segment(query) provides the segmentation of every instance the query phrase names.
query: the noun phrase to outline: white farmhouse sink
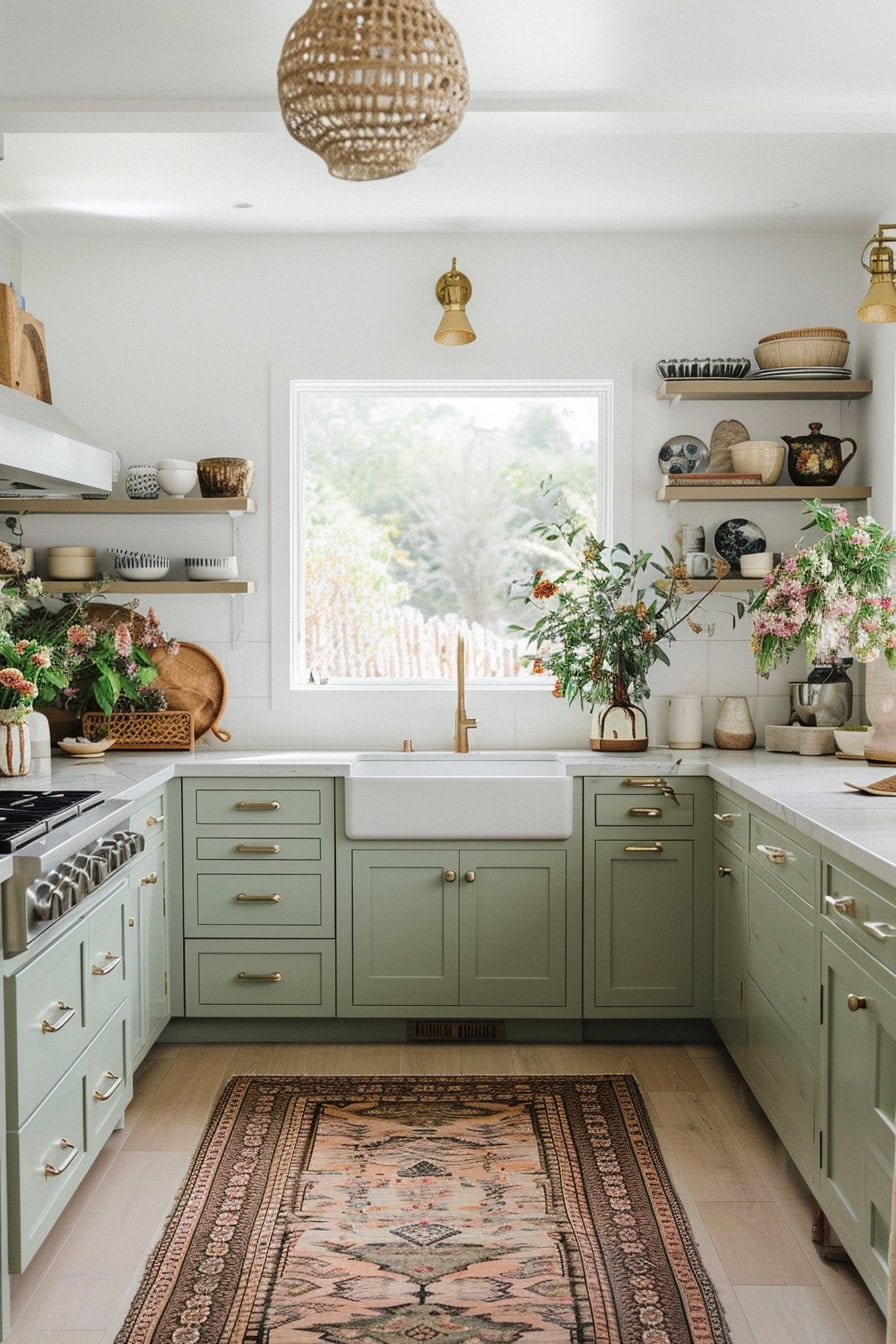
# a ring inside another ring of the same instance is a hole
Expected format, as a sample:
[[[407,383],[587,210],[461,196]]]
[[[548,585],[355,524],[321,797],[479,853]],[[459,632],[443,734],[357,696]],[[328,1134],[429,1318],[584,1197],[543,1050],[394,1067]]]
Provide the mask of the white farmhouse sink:
[[[345,787],[347,836],[353,839],[522,839],[567,839],[573,831],[573,782],[556,756],[527,756],[516,753],[416,753],[362,754],[351,764]]]

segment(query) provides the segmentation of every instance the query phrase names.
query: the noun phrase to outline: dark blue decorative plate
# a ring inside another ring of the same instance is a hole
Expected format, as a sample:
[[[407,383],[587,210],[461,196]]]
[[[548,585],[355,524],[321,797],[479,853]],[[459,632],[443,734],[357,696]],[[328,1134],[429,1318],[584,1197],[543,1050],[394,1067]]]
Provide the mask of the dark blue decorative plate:
[[[728,562],[733,571],[739,572],[740,560],[743,555],[758,553],[766,550],[766,537],[758,525],[744,518],[732,518],[720,524],[714,533],[714,546],[718,555]]]
[[[710,454],[708,446],[701,440],[691,435],[678,435],[666,440],[659,452],[658,459],[661,472],[668,475],[685,475],[697,472],[704,472],[707,468]]]

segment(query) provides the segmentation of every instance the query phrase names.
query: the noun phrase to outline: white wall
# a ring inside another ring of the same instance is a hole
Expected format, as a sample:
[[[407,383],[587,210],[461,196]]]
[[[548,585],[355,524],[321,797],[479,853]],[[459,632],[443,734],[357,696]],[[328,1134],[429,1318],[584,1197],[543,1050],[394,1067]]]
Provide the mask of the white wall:
[[[592,378],[609,367],[630,369],[633,420],[617,452],[631,455],[633,543],[654,549],[673,541],[684,510],[655,502],[658,448],[670,433],[693,432],[708,441],[716,421],[736,416],[758,439],[804,432],[810,419],[861,439],[850,479],[868,480],[877,454],[891,461],[892,432],[873,439],[856,428],[862,417],[833,403],[713,403],[669,405],[656,400],[656,359],[673,355],[749,355],[758,336],[787,327],[834,323],[858,335],[854,309],[863,284],[852,235],[625,235],[313,236],[290,238],[31,238],[25,242],[23,282],[30,309],[44,322],[55,402],[101,442],[119,450],[126,464],[170,456],[241,455],[255,459],[258,515],[246,522],[247,573],[259,583],[254,598],[166,598],[154,604],[170,632],[203,645],[222,659],[231,684],[226,723],[238,746],[396,747],[409,735],[420,748],[451,745],[452,688],[415,688],[388,697],[382,688],[352,692],[327,687],[309,692],[289,722],[270,703],[269,637],[280,614],[272,597],[271,574],[284,560],[270,553],[270,501],[279,484],[270,473],[269,380],[272,365],[301,378]],[[727,628],[726,604],[717,603],[715,638],[685,636],[671,649],[672,669],[656,668],[650,710],[654,738],[660,741],[665,724],[664,695],[674,690],[703,693],[710,726],[719,695],[748,694],[757,724],[785,721],[787,674],[766,683],[756,678],[742,626],[736,636]],[[482,725],[473,738],[477,747],[584,745],[587,721],[544,691],[507,691],[471,686],[467,703]],[[474,285],[469,314],[479,339],[469,347],[447,350],[431,341],[440,313],[432,288],[454,254]],[[39,547],[94,537],[99,547],[130,543],[140,524],[130,519],[41,519],[28,523],[28,539]],[[712,530],[724,517],[745,512],[765,528],[772,549],[787,549],[799,533],[800,519],[791,505],[689,505],[686,517]],[[231,538],[227,521],[190,519],[186,526],[161,520],[151,546],[174,554],[228,552]],[[851,362],[858,377],[870,373],[867,354]],[[879,473],[893,491],[890,465]]]

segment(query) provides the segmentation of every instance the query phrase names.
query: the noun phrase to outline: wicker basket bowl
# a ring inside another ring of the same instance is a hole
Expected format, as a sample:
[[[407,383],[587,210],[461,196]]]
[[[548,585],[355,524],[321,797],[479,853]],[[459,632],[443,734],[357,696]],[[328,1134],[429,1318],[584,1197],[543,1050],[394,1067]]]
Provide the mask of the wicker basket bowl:
[[[248,459],[220,457],[199,460],[196,464],[200,492],[203,497],[243,497],[248,495],[254,477],[254,463]]]
[[[841,367],[845,365],[850,345],[848,340],[838,337],[804,337],[778,338],[763,341],[754,348],[754,357],[760,369],[824,367]]]

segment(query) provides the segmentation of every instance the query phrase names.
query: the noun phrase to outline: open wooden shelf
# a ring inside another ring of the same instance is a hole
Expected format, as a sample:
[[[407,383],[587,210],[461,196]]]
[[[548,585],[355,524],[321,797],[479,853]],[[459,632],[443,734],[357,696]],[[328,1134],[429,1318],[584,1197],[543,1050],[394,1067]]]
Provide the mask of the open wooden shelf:
[[[871,487],[866,485],[843,486],[839,485],[810,487],[793,485],[699,486],[675,486],[672,478],[666,478],[657,491],[656,498],[660,501],[697,500],[704,501],[735,500],[792,501],[814,499],[846,502],[867,499],[871,494]]]
[[[112,581],[103,589],[103,593],[139,595],[149,593],[170,594],[187,594],[194,596],[205,594],[247,594],[255,592],[255,582],[250,580],[223,580],[125,581]],[[85,582],[41,579],[43,591],[52,594],[84,592],[92,585]]]
[[[872,380],[844,379],[783,378],[779,380],[765,379],[723,379],[701,378],[666,380],[659,385],[657,396],[659,400],[673,400],[677,399],[699,401],[716,400],[850,400],[868,396],[872,390]]]
[[[14,514],[147,514],[151,515],[174,514],[204,514],[221,515],[254,514],[256,510],[256,500],[244,497],[172,498],[147,499],[59,497],[53,498],[15,496],[0,498],[0,510]]]

